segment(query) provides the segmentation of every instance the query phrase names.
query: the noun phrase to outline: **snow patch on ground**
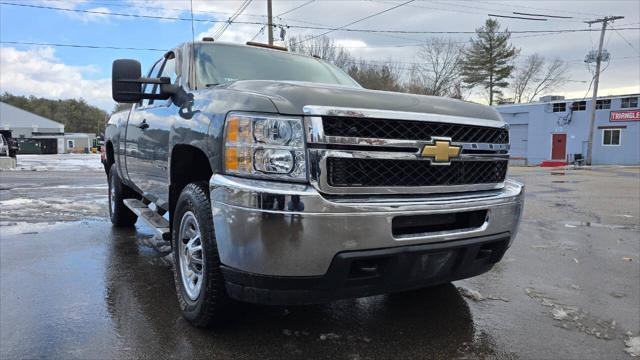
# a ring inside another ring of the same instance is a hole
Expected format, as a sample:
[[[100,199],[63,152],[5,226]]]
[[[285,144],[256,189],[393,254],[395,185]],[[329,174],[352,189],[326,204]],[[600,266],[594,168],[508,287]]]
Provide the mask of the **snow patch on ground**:
[[[606,320],[600,319],[592,315],[577,307],[566,305],[540,291],[530,288],[525,288],[526,294],[531,298],[540,301],[540,304],[548,308],[550,314],[553,319],[561,323],[561,327],[568,330],[574,329],[586,334],[593,336],[599,339],[608,340],[615,338],[615,333],[618,332],[616,328],[616,322],[613,320]]]
[[[11,169],[8,171],[71,171],[102,170],[103,168],[100,158],[100,154],[55,154],[51,155],[17,155],[17,165],[15,169]]]
[[[625,345],[626,347],[625,351],[633,357],[639,357],[640,355],[640,336],[632,337],[631,336],[626,340],[625,341]]]
[[[43,219],[68,220],[85,219],[91,217],[104,217],[106,207],[101,203],[103,199],[77,199],[73,200],[62,198],[42,198],[38,199],[18,198],[0,201],[0,219],[5,220],[39,222]]]
[[[21,205],[29,204],[34,202],[34,200],[33,199],[29,199],[17,198],[18,199],[13,199],[2,201],[0,201],[0,206],[2,206],[2,209],[9,209],[14,206]]]
[[[62,227],[72,228],[81,222],[52,222],[34,223],[22,221],[15,222],[13,221],[0,221],[0,237],[5,236],[9,236],[21,234],[31,234],[50,231],[53,229],[58,229]]]
[[[509,302],[509,299],[492,295],[484,295],[479,292],[479,291],[462,287],[458,287],[460,294],[464,297],[471,299],[475,301],[494,300],[498,300],[506,302]]]

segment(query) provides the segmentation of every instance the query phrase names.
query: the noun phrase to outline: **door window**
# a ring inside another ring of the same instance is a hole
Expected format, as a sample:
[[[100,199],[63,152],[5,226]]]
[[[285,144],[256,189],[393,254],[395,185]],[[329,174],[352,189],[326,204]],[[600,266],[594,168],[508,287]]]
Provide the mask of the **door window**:
[[[171,80],[172,85],[176,82],[177,76],[175,66],[175,56],[171,55],[166,60],[161,73],[160,77],[169,77]]]
[[[148,73],[147,77],[152,78],[157,78],[161,67],[162,61],[160,60],[156,61]],[[143,88],[142,89],[143,93],[148,93],[146,92],[154,93],[155,88],[150,88],[154,85],[148,84],[143,84]],[[153,101],[149,99],[143,99],[141,105],[142,107],[146,106],[152,103]]]
[[[175,65],[175,56],[172,52],[166,56],[166,57],[160,68],[160,73],[156,77],[158,78],[163,77],[167,77],[171,79],[171,84],[175,83],[177,77]],[[160,85],[155,84],[153,87],[153,94],[160,94]],[[155,100],[151,99],[149,104],[153,104]]]

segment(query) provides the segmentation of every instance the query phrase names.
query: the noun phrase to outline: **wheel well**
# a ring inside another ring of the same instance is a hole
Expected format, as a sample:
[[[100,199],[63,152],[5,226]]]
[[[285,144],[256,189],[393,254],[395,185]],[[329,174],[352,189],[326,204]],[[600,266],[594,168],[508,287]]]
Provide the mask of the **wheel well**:
[[[188,184],[193,182],[204,181],[208,182],[213,173],[210,165],[209,160],[203,151],[193,146],[187,145],[177,145],[173,147],[170,159],[170,169],[169,202],[170,224],[173,225],[173,214],[179,196],[184,187]]]
[[[105,170],[108,174],[112,164],[115,162],[115,158],[114,153],[113,144],[111,141],[107,141],[105,145],[106,147],[106,161],[104,165],[105,166]]]

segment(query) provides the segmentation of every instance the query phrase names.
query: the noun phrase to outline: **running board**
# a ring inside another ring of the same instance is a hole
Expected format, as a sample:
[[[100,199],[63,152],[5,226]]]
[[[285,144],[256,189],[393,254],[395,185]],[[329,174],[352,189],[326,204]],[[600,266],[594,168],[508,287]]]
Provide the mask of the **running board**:
[[[141,201],[137,199],[124,199],[123,202],[127,207],[141,219],[154,229],[157,235],[164,240],[170,240],[171,236],[169,220],[168,221]]]

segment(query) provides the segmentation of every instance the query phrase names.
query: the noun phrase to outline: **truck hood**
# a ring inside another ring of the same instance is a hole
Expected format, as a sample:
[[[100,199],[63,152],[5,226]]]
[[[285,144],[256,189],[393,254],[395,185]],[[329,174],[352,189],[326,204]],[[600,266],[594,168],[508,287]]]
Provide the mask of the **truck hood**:
[[[291,115],[302,115],[304,105],[313,105],[354,108],[412,112],[466,117],[500,121],[500,116],[496,110],[488,106],[442,97],[418,95],[385,91],[370,90],[362,88],[314,83],[286,81],[250,80],[240,80],[222,87],[232,90],[246,92],[268,97],[275,105],[279,113]]]

